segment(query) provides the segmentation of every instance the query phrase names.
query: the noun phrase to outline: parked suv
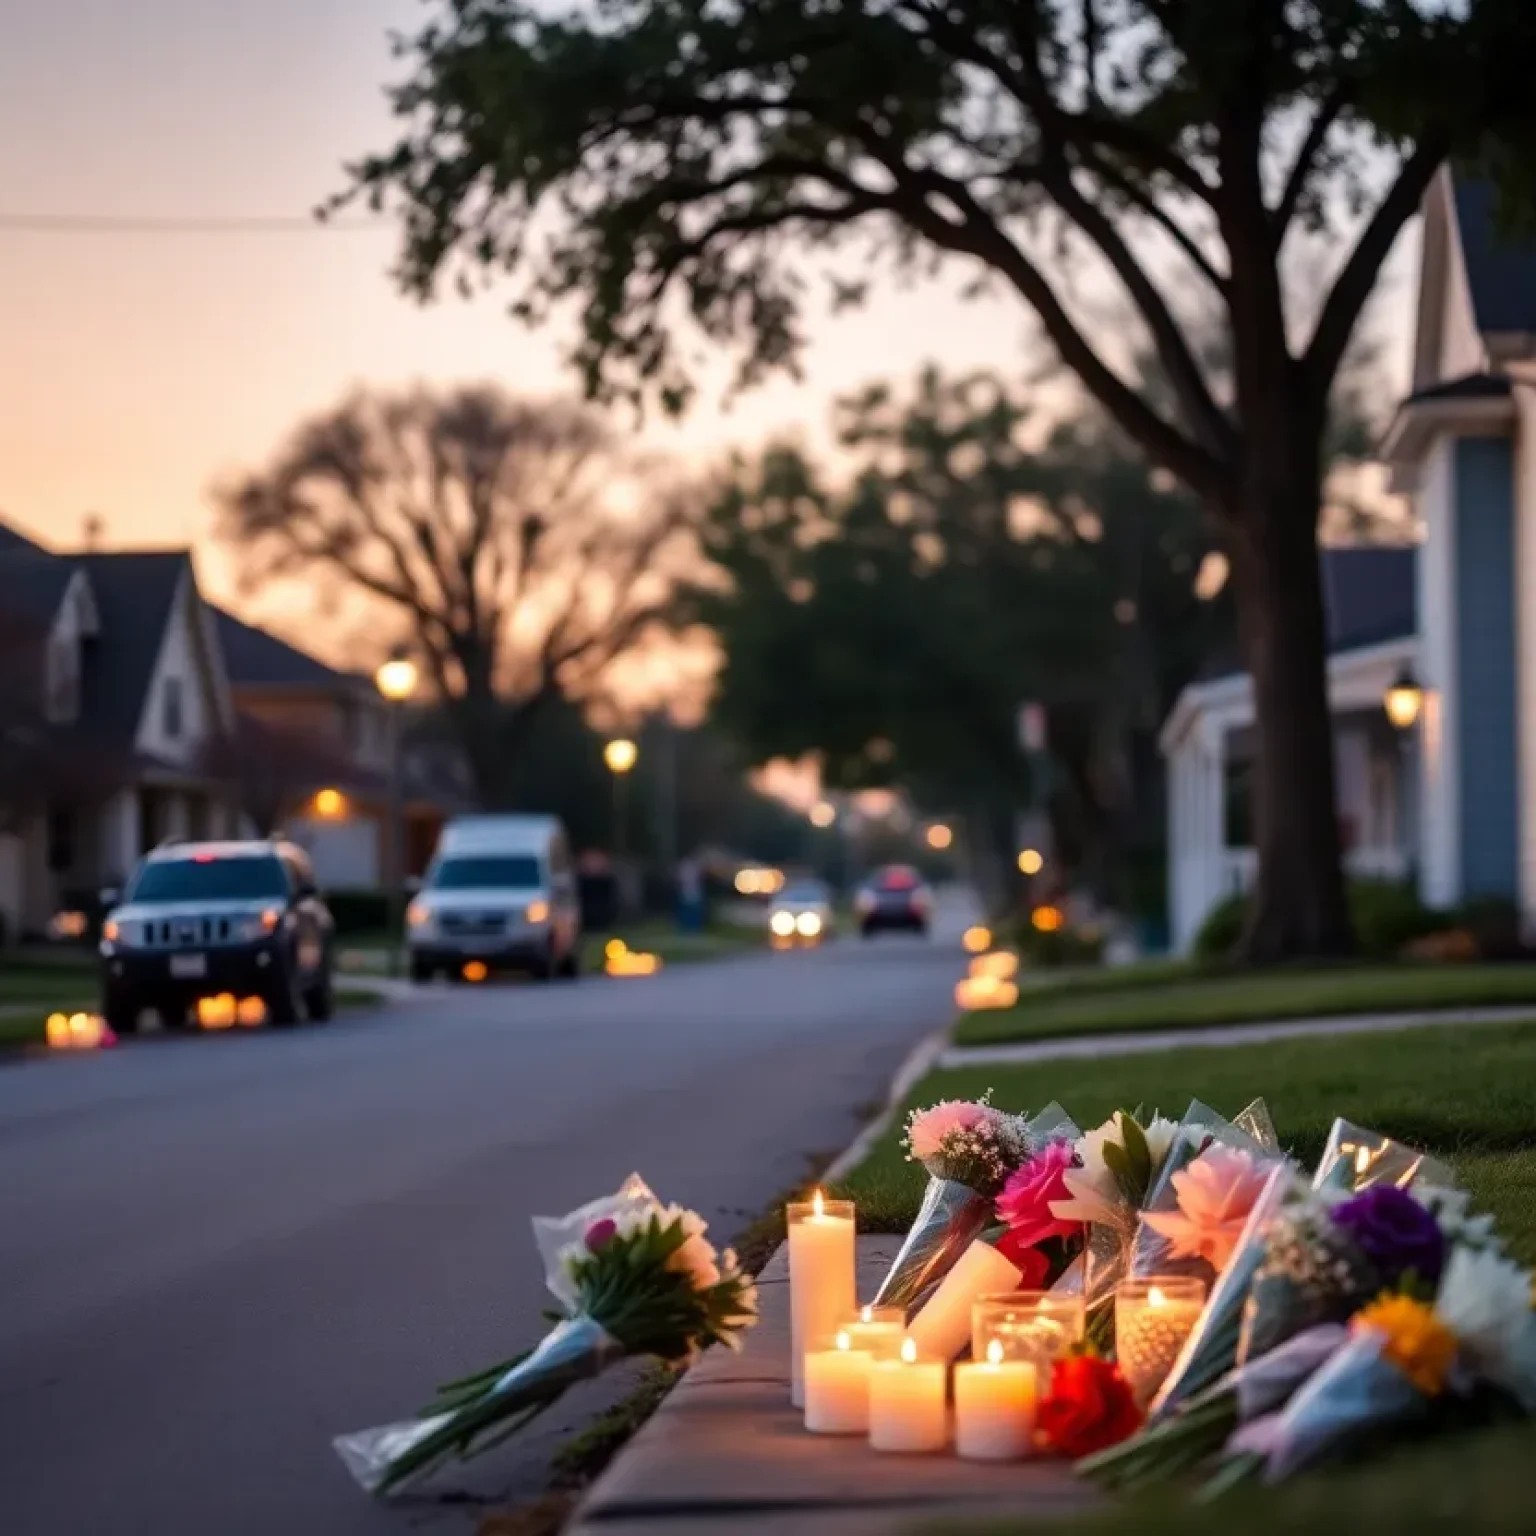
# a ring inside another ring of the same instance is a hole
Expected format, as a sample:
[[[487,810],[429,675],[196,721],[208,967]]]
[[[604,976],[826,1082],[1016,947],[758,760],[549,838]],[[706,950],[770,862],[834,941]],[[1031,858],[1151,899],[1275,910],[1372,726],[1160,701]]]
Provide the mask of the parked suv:
[[[100,946],[104,1017],[116,1033],[133,1032],[143,1011],[156,1010],[169,1027],[184,1024],[200,998],[222,994],[261,998],[269,1023],[288,1026],[304,1014],[316,1021],[330,1018],[333,1007],[334,924],[316,886],[312,867],[304,850],[283,841],[174,842],[157,848],[142,860],[124,892],[102,892],[108,910]]]

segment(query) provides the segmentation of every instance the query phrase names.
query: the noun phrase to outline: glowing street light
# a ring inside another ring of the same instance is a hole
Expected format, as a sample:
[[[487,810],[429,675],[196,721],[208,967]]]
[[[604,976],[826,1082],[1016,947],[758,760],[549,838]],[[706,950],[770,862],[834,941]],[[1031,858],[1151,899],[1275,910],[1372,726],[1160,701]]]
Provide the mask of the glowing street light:
[[[942,851],[950,848],[953,842],[953,833],[950,827],[942,823],[936,823],[929,826],[926,833],[926,840],[929,847],[936,851]]]
[[[1396,729],[1403,732],[1410,730],[1418,721],[1423,705],[1423,690],[1410,668],[1405,666],[1385,694],[1384,707],[1389,720]]]
[[[613,863],[616,894],[620,908],[627,907],[623,872],[627,857],[627,801],[625,793],[625,781],[638,762],[639,750],[635,741],[624,736],[608,740],[603,749],[604,761],[613,778]]]
[[[339,820],[345,816],[347,809],[347,801],[345,796],[340,790],[333,788],[323,788],[316,793],[314,799],[314,811],[323,820]]]
[[[812,824],[819,829],[828,829],[834,825],[837,815],[836,808],[831,802],[823,800],[817,803],[810,811],[809,818]]]
[[[638,758],[638,747],[633,740],[626,738],[616,738],[607,742],[604,749],[604,760],[607,767],[615,776],[622,776],[630,772],[636,765]]]
[[[399,974],[401,934],[405,901],[405,821],[403,783],[401,714],[403,707],[416,691],[420,675],[417,665],[403,649],[398,649],[376,670],[375,685],[389,706],[390,756],[389,867],[390,923],[389,974]]]
[[[1026,875],[1032,876],[1039,873],[1043,867],[1044,861],[1043,855],[1036,849],[1026,848],[1019,853],[1017,862],[1020,872]]]

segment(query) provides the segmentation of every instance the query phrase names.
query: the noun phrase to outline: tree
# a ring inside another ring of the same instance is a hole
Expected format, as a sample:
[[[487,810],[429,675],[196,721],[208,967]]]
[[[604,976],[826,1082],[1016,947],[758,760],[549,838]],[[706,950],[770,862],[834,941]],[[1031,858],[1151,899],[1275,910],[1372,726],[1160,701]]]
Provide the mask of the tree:
[[[1353,942],[1343,891],[1325,677],[1324,613],[1316,545],[1325,414],[1336,373],[1378,271],[1442,161],[1474,155],[1523,201],[1532,189],[1536,7],[1516,0],[880,0],[617,0],[551,17],[524,0],[456,0],[402,48],[414,71],[392,94],[404,132],[390,151],[354,166],[351,193],[404,204],[403,283],[425,297],[443,274],[524,274],[516,312],[531,319],[574,297],[583,317],[575,359],[593,393],[648,392],[680,407],[692,384],[676,334],[688,314],[709,338],[737,343],[742,383],[793,362],[803,343],[805,280],[796,249],[865,231],[902,265],[953,256],[975,277],[1007,287],[1034,311],[1063,359],[1126,436],[1183,482],[1221,523],[1233,569],[1258,717],[1258,884],[1247,948],[1258,959],[1347,951]],[[1088,256],[1133,306],[1174,390],[1175,408],[1161,410],[1125,375],[1114,339],[1092,340],[1071,300],[1069,275]],[[1232,392],[1213,386],[1173,300],[1179,269],[1194,281],[1230,336]],[[1338,258],[1309,312],[1287,301],[1283,263],[1308,231],[1330,238]]]
[[[1225,603],[1203,601],[1196,584],[1214,537],[1190,497],[1156,486],[1146,464],[1091,414],[1062,424],[1038,450],[1022,394],[985,375],[948,379],[929,369],[910,396],[874,388],[840,407],[841,439],[868,462],[851,487],[837,490],[797,452],[776,448],[754,464],[738,461],[704,525],[703,548],[724,580],[695,593],[698,614],[717,632],[723,656],[715,712],[757,758],[820,752],[828,778],[847,788],[898,779],[927,804],[962,810],[990,898],[1007,900],[1017,811],[1046,787],[1031,783],[1016,731],[1020,702],[1034,698],[1047,706],[1055,772],[1049,803],[1061,848],[1076,871],[1110,897],[1121,898],[1131,834],[1147,832],[1156,726],[1231,619]]]
[[[533,717],[560,696],[588,694],[615,660],[667,623],[672,579],[691,550],[691,506],[682,492],[648,481],[590,409],[570,403],[519,401],[489,386],[464,386],[441,393],[359,394],[295,431],[266,468],[218,492],[223,532],[242,549],[244,574],[252,584],[290,575],[329,576],[384,604],[408,627],[436,692],[446,703],[484,803],[502,805],[511,789],[506,766]],[[618,505],[626,489],[640,503],[633,511]]]

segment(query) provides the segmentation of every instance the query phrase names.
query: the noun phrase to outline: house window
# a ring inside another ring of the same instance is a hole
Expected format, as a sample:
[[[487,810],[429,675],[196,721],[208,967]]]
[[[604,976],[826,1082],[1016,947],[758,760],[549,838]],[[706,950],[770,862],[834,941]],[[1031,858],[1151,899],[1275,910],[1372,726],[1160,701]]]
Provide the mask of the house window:
[[[68,724],[78,720],[80,711],[80,649],[78,639],[72,634],[53,636],[49,642],[46,660],[46,711],[48,720],[55,724]]]
[[[184,727],[183,694],[182,679],[168,676],[163,682],[162,705],[162,726],[164,735],[169,739],[181,739]]]

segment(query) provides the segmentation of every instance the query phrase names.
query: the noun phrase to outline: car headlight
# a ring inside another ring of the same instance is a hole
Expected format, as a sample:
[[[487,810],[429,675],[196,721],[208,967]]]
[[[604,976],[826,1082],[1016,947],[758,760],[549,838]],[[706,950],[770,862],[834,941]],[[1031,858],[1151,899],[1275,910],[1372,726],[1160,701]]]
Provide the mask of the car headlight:
[[[541,925],[547,922],[550,916],[550,907],[547,901],[540,899],[532,902],[525,908],[524,915],[526,922],[532,925]]]
[[[802,912],[795,920],[795,927],[799,934],[805,937],[814,937],[820,934],[822,927],[822,919],[816,912]]]
[[[425,932],[431,928],[433,921],[433,914],[426,902],[418,899],[411,902],[406,911],[406,922],[408,929],[414,932]]]
[[[258,913],[248,915],[236,921],[234,928],[237,939],[248,942],[257,941],[274,933],[281,923],[283,914],[279,908],[267,908]]]
[[[114,946],[132,949],[143,942],[143,924],[132,920],[120,920],[114,917],[108,917],[103,925],[102,934],[103,947],[109,949]]]
[[[794,914],[781,910],[773,912],[770,918],[770,929],[773,934],[780,937],[789,937],[795,932],[796,924]]]

